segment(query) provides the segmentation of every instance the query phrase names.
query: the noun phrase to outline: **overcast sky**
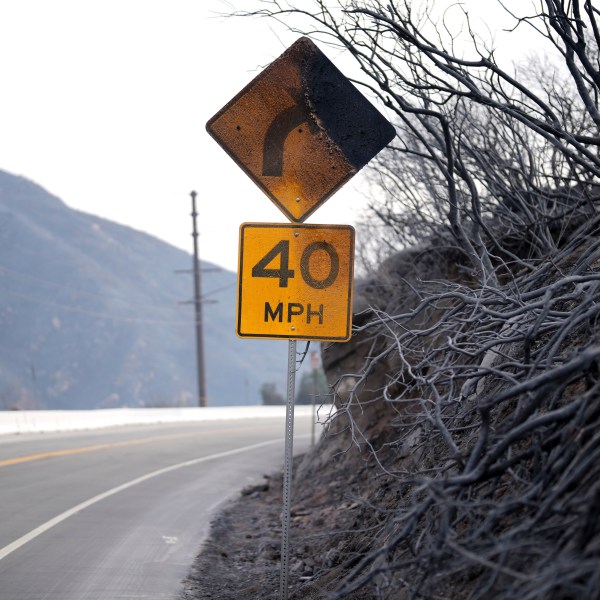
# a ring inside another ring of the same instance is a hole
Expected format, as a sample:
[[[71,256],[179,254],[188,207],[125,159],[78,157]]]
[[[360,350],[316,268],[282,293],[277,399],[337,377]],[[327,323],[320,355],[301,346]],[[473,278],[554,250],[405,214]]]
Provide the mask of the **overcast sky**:
[[[189,191],[196,190],[199,195],[201,257],[235,271],[237,267],[237,244],[239,224],[246,221],[286,222],[286,218],[204,131],[206,121],[298,37],[262,19],[220,19],[214,14],[228,11],[228,2],[215,0],[0,0],[0,169],[30,178],[73,207],[145,231],[187,251],[192,251]],[[343,188],[308,220],[313,223],[354,223],[364,200],[359,192],[359,176]],[[320,46],[343,69],[345,57],[333,56],[331,49]],[[237,3],[248,7],[250,0]]]

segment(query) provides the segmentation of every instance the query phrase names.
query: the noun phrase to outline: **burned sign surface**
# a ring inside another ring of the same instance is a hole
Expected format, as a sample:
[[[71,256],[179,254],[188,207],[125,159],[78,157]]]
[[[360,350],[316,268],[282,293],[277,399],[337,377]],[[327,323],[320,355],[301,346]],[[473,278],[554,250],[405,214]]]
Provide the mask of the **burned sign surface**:
[[[207,123],[208,132],[282,211],[292,222],[302,222],[392,140],[395,134],[395,129],[318,48],[311,40],[303,36],[252,81]]]

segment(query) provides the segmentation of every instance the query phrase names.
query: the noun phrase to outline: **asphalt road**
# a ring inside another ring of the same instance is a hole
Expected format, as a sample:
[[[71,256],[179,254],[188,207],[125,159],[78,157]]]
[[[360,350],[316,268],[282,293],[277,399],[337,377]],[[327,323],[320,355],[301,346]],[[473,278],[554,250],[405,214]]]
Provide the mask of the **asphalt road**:
[[[272,418],[158,426],[137,426],[73,433],[0,436],[0,600],[130,600],[135,599],[174,600],[216,510],[230,497],[245,486],[262,481],[262,475],[278,469],[283,464],[284,420]],[[310,442],[310,420],[296,418],[294,451],[302,451]]]

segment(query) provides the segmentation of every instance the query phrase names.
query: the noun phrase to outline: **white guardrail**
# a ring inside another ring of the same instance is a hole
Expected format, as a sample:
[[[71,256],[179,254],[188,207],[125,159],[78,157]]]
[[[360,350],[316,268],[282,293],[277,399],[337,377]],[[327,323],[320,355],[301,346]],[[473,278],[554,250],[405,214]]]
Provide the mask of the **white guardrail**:
[[[86,410],[20,411],[0,411],[0,435],[26,433],[66,431],[92,429],[126,425],[245,419],[260,418],[274,418],[285,419],[286,406],[229,406],[225,407],[216,407],[144,408],[137,409],[131,408]],[[333,409],[330,405],[317,406],[317,417],[320,422],[324,421]],[[295,406],[295,416],[312,417],[312,407],[308,405]]]

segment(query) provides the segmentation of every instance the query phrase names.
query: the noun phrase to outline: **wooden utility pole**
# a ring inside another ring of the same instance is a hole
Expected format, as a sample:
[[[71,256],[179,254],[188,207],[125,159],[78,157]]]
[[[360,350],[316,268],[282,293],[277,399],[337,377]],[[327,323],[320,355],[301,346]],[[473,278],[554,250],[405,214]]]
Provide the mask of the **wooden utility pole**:
[[[190,193],[192,201],[193,239],[194,253],[193,274],[194,272],[194,297],[196,332],[197,360],[198,395],[199,407],[207,407],[206,380],[205,374],[204,355],[203,324],[202,313],[201,288],[201,272],[198,245],[198,241],[196,199],[197,193],[193,191]]]

